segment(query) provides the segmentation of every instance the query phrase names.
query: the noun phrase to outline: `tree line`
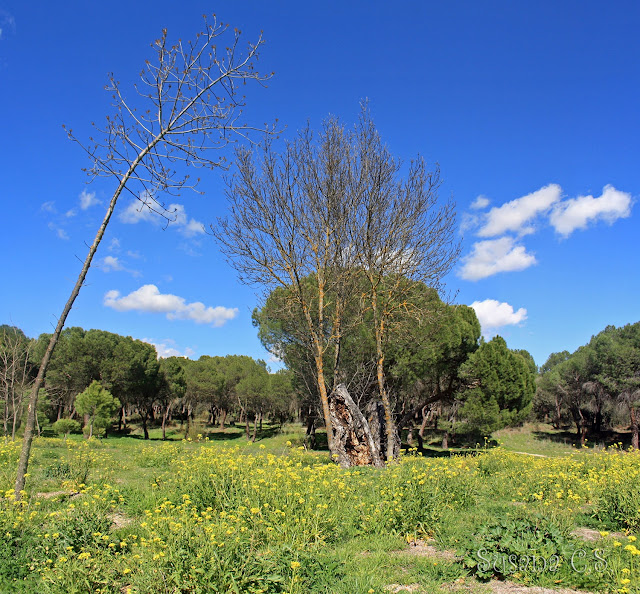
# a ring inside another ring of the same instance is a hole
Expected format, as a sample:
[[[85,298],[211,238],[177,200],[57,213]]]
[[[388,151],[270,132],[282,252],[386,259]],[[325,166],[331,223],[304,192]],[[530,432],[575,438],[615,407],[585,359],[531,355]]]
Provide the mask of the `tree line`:
[[[640,382],[640,322],[619,327],[609,326],[571,354],[566,351],[551,354],[540,370],[535,401],[535,410],[538,418],[550,420],[557,429],[574,423],[578,440],[584,445],[588,435],[597,436],[618,424],[629,424],[631,431],[631,445],[636,450],[639,446]]]
[[[240,355],[217,357],[203,356],[197,360],[178,357],[158,358],[155,347],[145,342],[106,331],[70,327],[61,333],[56,350],[51,359],[44,386],[41,390],[36,418],[38,432],[50,424],[63,435],[84,423],[86,436],[111,429],[123,430],[133,420],[140,424],[145,439],[149,439],[149,429],[152,424],[160,425],[164,440],[168,422],[179,421],[188,436],[196,416],[206,415],[208,423],[224,429],[228,419],[244,422],[247,437],[255,440],[257,428],[264,418],[281,424],[297,415],[296,406],[297,398],[287,370],[270,375],[265,362]],[[18,327],[0,326],[0,378],[4,437],[14,439],[24,421],[28,393],[51,335],[43,334],[37,339],[29,339]]]

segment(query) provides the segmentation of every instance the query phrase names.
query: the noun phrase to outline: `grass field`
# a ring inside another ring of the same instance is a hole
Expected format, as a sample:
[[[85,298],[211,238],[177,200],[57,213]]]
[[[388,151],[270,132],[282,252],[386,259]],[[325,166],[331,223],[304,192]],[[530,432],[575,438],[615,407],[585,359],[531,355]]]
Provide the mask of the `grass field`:
[[[5,495],[0,501],[0,592],[57,592],[164,593],[211,592],[286,593],[499,592],[505,581],[550,588],[571,588],[600,592],[640,592],[640,552],[636,538],[640,525],[640,455],[619,450],[576,450],[544,426],[504,431],[495,436],[502,447],[423,457],[408,450],[400,462],[382,470],[367,468],[343,470],[331,463],[326,452],[306,452],[300,427],[293,426],[280,433],[268,426],[255,444],[245,442],[241,428],[207,432],[184,441],[176,428],[169,441],[141,440],[137,434],[93,440],[40,438],[36,441],[26,495],[16,503],[11,490],[19,444],[0,444],[0,482]]]

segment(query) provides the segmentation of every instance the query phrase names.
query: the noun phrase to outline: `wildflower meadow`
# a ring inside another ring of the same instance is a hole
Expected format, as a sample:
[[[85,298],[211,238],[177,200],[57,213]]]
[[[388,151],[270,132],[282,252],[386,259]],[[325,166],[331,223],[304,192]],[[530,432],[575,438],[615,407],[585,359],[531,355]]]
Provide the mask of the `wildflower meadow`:
[[[42,438],[38,440],[27,492],[16,502],[11,488],[19,446],[11,442],[0,444],[0,477],[4,494],[0,502],[0,588],[2,592],[200,593],[211,592],[262,593],[353,592],[376,593],[409,583],[418,592],[450,591],[455,585],[479,592],[490,580],[506,579],[524,584],[621,593],[640,592],[640,551],[636,538],[640,525],[640,501],[636,495],[640,477],[639,453],[611,449],[598,452],[580,451],[562,457],[537,457],[510,452],[500,448],[432,459],[407,450],[399,462],[383,469],[363,468],[344,470],[330,461],[328,454],[308,452],[284,436],[240,446],[199,437],[180,441],[96,440]],[[432,555],[410,554],[420,545]],[[581,538],[579,528],[593,535],[589,540]]]

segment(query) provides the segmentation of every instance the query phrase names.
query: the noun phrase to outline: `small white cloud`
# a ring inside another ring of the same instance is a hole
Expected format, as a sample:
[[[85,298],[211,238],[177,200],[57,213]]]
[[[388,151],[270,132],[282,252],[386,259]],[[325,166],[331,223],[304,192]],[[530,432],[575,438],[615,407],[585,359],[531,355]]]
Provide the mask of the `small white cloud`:
[[[4,10],[0,8],[0,40],[3,40],[5,37],[5,31],[9,31],[15,34],[16,30],[16,23],[15,19],[11,14]]]
[[[482,195],[479,195],[470,206],[470,208],[475,210],[479,210],[483,209],[488,206],[490,202],[489,198],[486,197]]]
[[[472,252],[462,259],[463,265],[458,274],[462,279],[474,281],[495,275],[501,272],[517,271],[526,269],[536,263],[535,255],[527,252],[524,245],[515,245],[514,239],[508,236],[497,239],[480,241],[473,245]]]
[[[54,223],[50,222],[48,225],[49,229],[55,232],[59,239],[67,240],[70,238],[69,237],[65,230]]]
[[[124,211],[120,213],[119,218],[123,223],[130,224],[136,224],[141,221],[148,222],[157,225],[161,223],[162,219],[159,215],[152,211],[149,205],[150,203],[149,199],[143,194],[139,200],[134,200],[130,202]]]
[[[117,257],[107,256],[102,259],[101,266],[105,272],[116,271],[120,271],[124,269],[123,265],[121,263]]]
[[[550,184],[530,194],[506,203],[499,207],[494,207],[487,213],[485,224],[477,234],[481,237],[493,237],[508,232],[520,232],[529,222],[550,209],[552,205],[560,200],[562,191],[560,186],[556,184]],[[530,231],[530,225],[526,230]]]
[[[171,204],[165,209],[155,204],[148,195],[143,193],[140,200],[133,200],[119,216],[121,221],[128,224],[135,224],[139,222],[148,222],[156,225],[165,224],[175,229],[186,237],[192,237],[206,233],[205,232],[204,224],[194,219],[187,216],[184,205],[176,203]]]
[[[110,256],[106,256],[98,263],[98,267],[99,267],[105,272],[123,271],[128,273],[135,277],[139,277],[142,275],[138,270],[126,268],[124,264],[118,257]]]
[[[489,334],[497,328],[509,325],[516,325],[524,322],[527,318],[527,309],[521,308],[514,312],[513,306],[505,302],[501,302],[491,299],[473,302],[471,306],[475,311],[482,328],[483,335]]]
[[[112,238],[108,246],[108,250],[111,252],[118,252],[120,249],[120,243],[119,239],[114,237],[115,238]]]
[[[45,212],[56,213],[57,211],[55,207],[55,201],[47,201],[41,205],[40,209]]]
[[[183,205],[177,204],[170,204],[168,211],[173,214],[169,214],[170,222],[171,226],[176,226],[179,232],[183,234],[186,237],[191,237],[205,233],[204,224],[192,218],[190,220],[187,216]]]
[[[191,320],[200,324],[209,324],[218,328],[237,316],[238,308],[228,308],[220,306],[213,307],[207,306],[200,302],[187,303],[185,299],[176,295],[160,293],[157,286],[150,284],[143,286],[126,296],[121,297],[119,292],[115,290],[107,292],[104,298],[104,305],[119,311],[134,311],[160,313],[165,313],[168,320],[176,319]]]
[[[84,189],[79,196],[80,206],[81,210],[86,210],[92,206],[101,203],[96,197],[95,192],[88,192]]]
[[[171,339],[167,339],[160,341],[148,338],[142,338],[141,341],[154,346],[158,355],[158,358],[166,358],[174,356],[177,357],[189,357],[195,354],[195,350],[188,347],[182,352],[178,349],[175,341]]]
[[[631,213],[632,199],[630,194],[616,190],[613,186],[608,185],[604,187],[601,197],[595,198],[590,195],[577,197],[557,204],[550,216],[550,221],[556,232],[564,237],[568,237],[575,229],[586,229],[589,224],[602,219],[609,224],[613,224],[617,219],[629,217]]]
[[[76,216],[77,213],[76,209],[69,209],[65,214],[66,217],[69,218]]]

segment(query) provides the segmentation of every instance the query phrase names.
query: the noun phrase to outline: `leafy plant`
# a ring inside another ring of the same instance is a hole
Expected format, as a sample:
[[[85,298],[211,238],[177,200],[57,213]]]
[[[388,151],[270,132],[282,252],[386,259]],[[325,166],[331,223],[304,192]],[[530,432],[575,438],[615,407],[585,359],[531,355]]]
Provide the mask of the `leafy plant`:
[[[557,524],[542,517],[532,518],[502,518],[481,526],[470,543],[462,552],[465,566],[480,579],[488,579],[494,577],[505,577],[511,574],[525,575],[546,572],[555,573],[566,559],[570,559],[575,549],[575,544],[568,538]]]

